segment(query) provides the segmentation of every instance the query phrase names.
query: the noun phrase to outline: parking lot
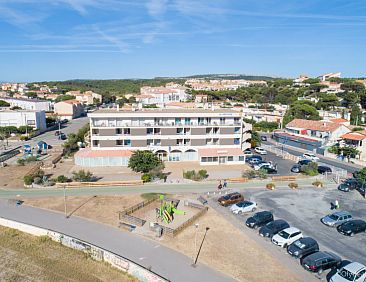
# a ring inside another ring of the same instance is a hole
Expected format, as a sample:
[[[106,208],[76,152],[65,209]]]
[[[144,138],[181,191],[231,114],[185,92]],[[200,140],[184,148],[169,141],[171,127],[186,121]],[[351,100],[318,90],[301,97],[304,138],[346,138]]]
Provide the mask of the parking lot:
[[[262,155],[262,159],[265,161],[271,161],[275,167],[277,164],[277,169],[278,175],[282,176],[295,175],[297,174],[293,173],[290,171],[295,162],[289,160],[285,160],[280,157],[275,155],[274,153],[268,152],[267,151],[267,155]]]
[[[258,205],[257,211],[268,210],[274,214],[275,219],[284,219],[293,227],[299,228],[305,237],[308,236],[314,238],[320,246],[320,250],[333,252],[338,255],[343,259],[360,262],[366,265],[366,233],[361,233],[357,234],[353,237],[349,237],[339,234],[335,228],[328,227],[322,224],[320,218],[332,212],[330,209],[330,202],[339,201],[341,210],[349,211],[355,219],[361,219],[366,220],[366,200],[356,191],[345,193],[333,188],[329,190],[312,188],[308,187],[300,190],[279,190],[271,191],[250,189],[252,190],[241,191],[246,200],[255,201]],[[242,215],[234,215],[230,213],[229,208],[225,208],[218,205],[215,201],[211,201],[211,206],[222,213],[232,222],[237,225],[246,233],[257,241],[261,241],[263,245],[279,259],[290,268],[296,267],[292,270],[298,273],[303,272],[308,273],[300,266],[299,262],[293,259],[283,250],[271,243],[270,240],[258,236],[258,230],[251,230],[245,226],[246,219],[254,213],[249,213]],[[327,271],[317,278],[325,279]],[[279,255],[276,250],[280,251]]]

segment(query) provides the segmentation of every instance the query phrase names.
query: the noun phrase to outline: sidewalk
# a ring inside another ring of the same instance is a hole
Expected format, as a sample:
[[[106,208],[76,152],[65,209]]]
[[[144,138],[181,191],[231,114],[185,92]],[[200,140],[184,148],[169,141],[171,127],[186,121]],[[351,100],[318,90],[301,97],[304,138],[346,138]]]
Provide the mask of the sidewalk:
[[[191,267],[192,259],[182,254],[163,246],[158,243],[117,229],[109,226],[90,221],[77,217],[73,217],[66,219],[63,214],[27,206],[17,206],[9,204],[6,200],[0,200],[0,217],[25,223],[48,229],[54,230],[93,244],[127,258],[140,264],[147,268],[172,281],[184,282],[187,281],[211,281],[215,282],[226,281],[234,281],[229,277],[224,275],[198,262],[197,268]]]

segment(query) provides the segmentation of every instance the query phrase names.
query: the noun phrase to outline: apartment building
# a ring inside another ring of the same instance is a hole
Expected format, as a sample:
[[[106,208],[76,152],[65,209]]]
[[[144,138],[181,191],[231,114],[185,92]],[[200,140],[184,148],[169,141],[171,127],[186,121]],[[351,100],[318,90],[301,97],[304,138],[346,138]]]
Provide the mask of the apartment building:
[[[17,98],[11,97],[5,97],[0,99],[9,103],[11,107],[19,107],[25,110],[44,111],[50,111],[51,109],[51,103],[48,101],[32,99]]]
[[[143,105],[149,105],[154,104],[160,106],[164,106],[169,103],[174,102],[184,102],[188,99],[189,95],[186,93],[187,87],[182,86],[178,84],[169,83],[164,87],[151,87],[149,86],[141,87],[140,91],[140,95],[136,96],[136,101]]]
[[[75,156],[76,165],[87,166],[127,166],[129,157],[134,150],[150,150],[157,154],[159,158],[165,161],[195,161],[205,165],[214,164],[240,164],[245,162],[243,151],[249,147],[251,125],[244,123],[240,112],[224,109],[209,110],[199,109],[166,109],[114,110],[100,110],[89,114],[91,130],[91,147],[80,151]]]
[[[28,126],[32,127],[41,131],[45,131],[47,127],[46,124],[46,120],[45,111],[19,110],[0,110],[0,127],[11,126],[19,127],[22,126]]]
[[[323,74],[317,77],[322,81],[325,81],[331,78],[340,78],[341,76],[341,72],[337,72],[335,73],[329,73]]]
[[[67,101],[62,101],[54,104],[54,111],[55,115],[56,115],[62,119],[72,120],[81,116],[84,114],[84,108],[82,104],[79,101],[75,100],[65,100]]]

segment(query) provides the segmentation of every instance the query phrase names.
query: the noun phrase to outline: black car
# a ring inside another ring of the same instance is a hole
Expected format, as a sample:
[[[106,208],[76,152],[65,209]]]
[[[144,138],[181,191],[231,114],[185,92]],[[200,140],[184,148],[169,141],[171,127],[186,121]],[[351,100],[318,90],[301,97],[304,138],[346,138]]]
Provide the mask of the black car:
[[[318,172],[319,174],[332,173],[332,169],[330,167],[324,166],[318,166]]]
[[[300,166],[305,165],[306,165],[312,162],[311,160],[305,159],[304,160],[300,160],[298,163]]]
[[[259,235],[264,236],[262,237],[267,237],[271,238],[272,237],[282,230],[290,227],[288,223],[285,221],[281,219],[277,219],[279,220],[275,220],[263,226],[259,229]]]
[[[366,222],[362,220],[351,220],[342,224],[337,227],[337,231],[342,234],[348,236],[352,236],[355,234],[363,232],[366,232]]]
[[[300,263],[303,267],[305,269],[312,272],[316,272],[319,274],[323,272],[325,270],[338,267],[342,261],[341,258],[334,254],[330,252],[316,252],[300,259]]]
[[[252,216],[247,219],[246,222],[246,226],[250,227],[248,228],[253,228],[255,229],[264,225],[274,220],[273,215],[271,212],[267,211],[263,211],[255,213],[253,216]]]
[[[263,166],[259,169],[262,170],[266,171],[267,174],[276,174],[278,173],[277,170],[271,167],[267,166]]]
[[[300,166],[300,164],[296,164],[292,166],[294,167],[291,168],[291,172],[296,173],[300,173],[301,164]]]
[[[301,258],[308,255],[313,253],[319,251],[319,247],[317,241],[310,237],[303,237],[305,238],[301,238],[288,246],[287,248],[287,252],[292,256],[296,258]]]

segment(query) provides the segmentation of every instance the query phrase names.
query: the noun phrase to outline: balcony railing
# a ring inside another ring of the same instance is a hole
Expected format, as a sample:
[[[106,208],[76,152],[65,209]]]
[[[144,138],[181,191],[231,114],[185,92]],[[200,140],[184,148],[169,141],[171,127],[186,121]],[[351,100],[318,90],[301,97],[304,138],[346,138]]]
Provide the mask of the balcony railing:
[[[228,122],[224,123],[210,122],[203,122],[197,123],[199,122],[181,123],[170,122],[150,123],[133,123],[135,122],[127,123],[104,123],[94,122],[92,127],[157,127],[174,126],[181,127],[202,126],[240,126],[242,122]]]

